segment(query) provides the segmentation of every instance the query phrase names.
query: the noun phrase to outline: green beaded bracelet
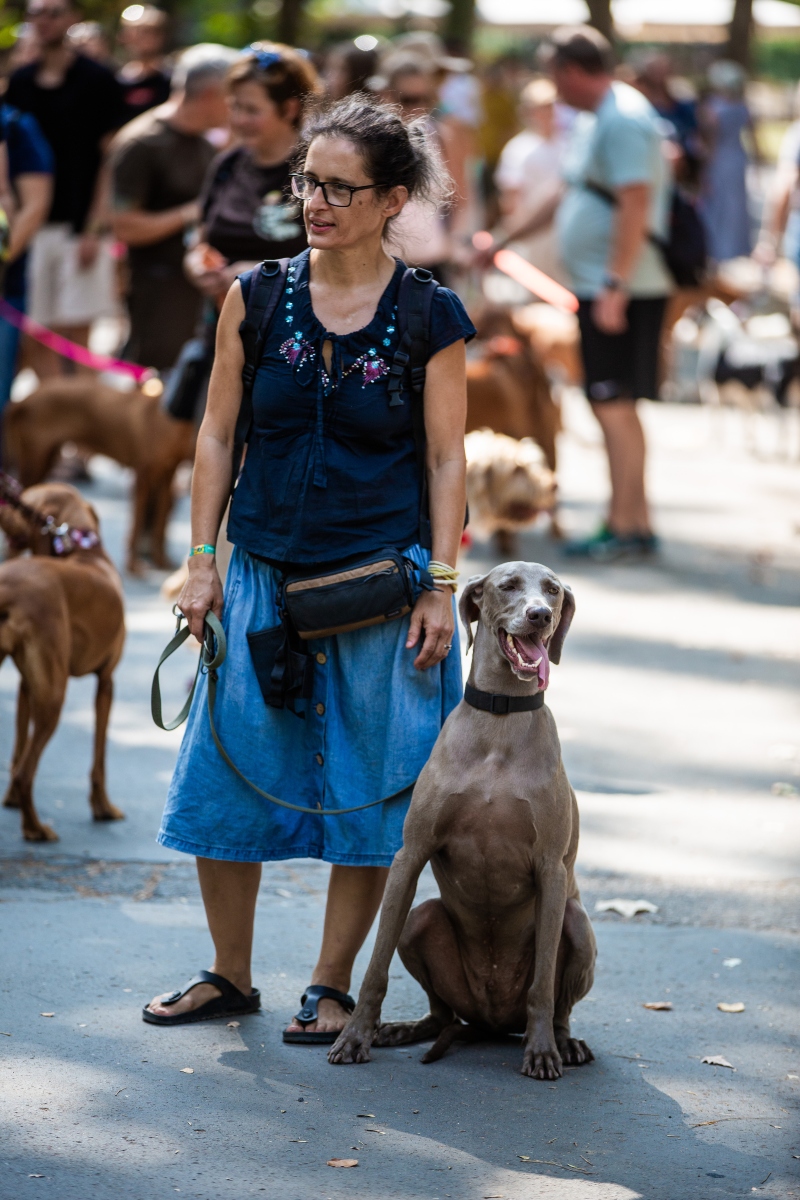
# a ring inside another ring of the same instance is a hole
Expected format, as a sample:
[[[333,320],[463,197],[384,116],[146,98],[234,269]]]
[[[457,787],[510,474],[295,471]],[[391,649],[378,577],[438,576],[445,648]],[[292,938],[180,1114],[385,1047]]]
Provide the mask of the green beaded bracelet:
[[[215,555],[216,551],[215,546],[207,544],[200,544],[191,548],[188,556],[191,557],[202,554]]]

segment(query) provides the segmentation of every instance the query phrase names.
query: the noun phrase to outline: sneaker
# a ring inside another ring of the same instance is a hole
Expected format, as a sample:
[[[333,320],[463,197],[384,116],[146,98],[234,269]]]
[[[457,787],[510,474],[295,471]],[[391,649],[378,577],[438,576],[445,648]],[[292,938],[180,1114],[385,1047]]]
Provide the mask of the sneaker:
[[[564,556],[576,558],[587,558],[599,562],[612,562],[624,559],[634,559],[646,557],[658,551],[658,539],[652,534],[617,535],[604,523],[593,536],[583,539],[578,539],[567,543],[563,548]]]

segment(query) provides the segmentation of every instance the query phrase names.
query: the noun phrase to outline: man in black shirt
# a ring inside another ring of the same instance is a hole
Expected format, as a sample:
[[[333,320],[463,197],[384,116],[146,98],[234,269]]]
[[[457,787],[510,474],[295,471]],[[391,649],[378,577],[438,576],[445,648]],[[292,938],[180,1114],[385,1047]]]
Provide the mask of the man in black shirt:
[[[86,345],[91,321],[114,311],[113,266],[108,245],[102,246],[99,238],[101,209],[100,169],[104,147],[110,133],[125,120],[121,90],[111,70],[71,49],[66,32],[80,17],[71,0],[30,0],[26,18],[34,26],[41,57],[12,74],[5,99],[8,104],[35,116],[54,153],[55,171],[53,200],[47,223],[34,240],[31,256],[31,314],[34,319]],[[51,353],[38,346],[34,366],[40,377],[57,373],[61,368]]]
[[[118,40],[130,58],[116,75],[123,91],[127,122],[145,112],[168,101],[171,89],[170,73],[164,55],[168,18],[164,11],[149,5],[131,4],[121,14]]]

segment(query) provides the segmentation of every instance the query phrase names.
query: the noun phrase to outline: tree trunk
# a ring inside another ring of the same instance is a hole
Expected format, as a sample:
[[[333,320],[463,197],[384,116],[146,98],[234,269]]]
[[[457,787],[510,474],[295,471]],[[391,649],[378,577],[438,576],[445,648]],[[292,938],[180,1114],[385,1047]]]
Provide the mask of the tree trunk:
[[[752,27],[752,0],[735,0],[733,15],[728,31],[728,41],[726,49],[726,56],[747,68],[749,64]]]
[[[296,46],[299,40],[305,0],[282,0],[278,16],[276,32],[276,40],[290,46]]]
[[[589,23],[606,37],[613,44],[615,37],[610,0],[587,0],[590,13]]]
[[[452,0],[451,7],[444,20],[443,37],[450,52],[458,54],[469,54],[473,37],[475,14],[475,0]]]

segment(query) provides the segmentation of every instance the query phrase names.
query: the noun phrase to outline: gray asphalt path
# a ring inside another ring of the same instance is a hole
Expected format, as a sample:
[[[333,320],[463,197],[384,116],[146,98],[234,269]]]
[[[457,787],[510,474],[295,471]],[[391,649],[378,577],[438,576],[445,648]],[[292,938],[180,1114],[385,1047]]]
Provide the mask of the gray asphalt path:
[[[318,1049],[283,1047],[279,1032],[307,981],[319,939],[327,874],[324,863],[290,862],[265,868],[257,929],[255,975],[266,1008],[234,1029],[215,1023],[168,1032],[139,1021],[140,1004],[208,964],[210,949],[192,865],[153,842],[180,735],[157,732],[148,714],[150,672],[174,624],[156,589],[162,576],[127,583],[129,640],[119,672],[109,746],[110,795],[128,814],[125,822],[94,826],[86,802],[92,719],[91,683],[73,680],[64,714],[38,773],[37,804],[62,841],[42,847],[22,843],[16,813],[0,809],[0,929],[6,967],[0,989],[1,1199],[34,1196],[137,1200],[177,1193],[214,1200],[243,1197],[501,1197],[505,1200],[679,1200],[732,1195],[798,1196],[800,1052],[795,1041],[800,899],[800,712],[800,466],[790,458],[799,430],[772,417],[746,422],[736,414],[651,406],[646,413],[652,444],[651,478],[665,550],[658,565],[596,568],[567,563],[540,529],[522,539],[521,556],[551,563],[575,589],[579,611],[549,695],[583,814],[579,880],[599,938],[598,977],[593,993],[576,1009],[576,1027],[598,1058],[551,1086],[520,1077],[521,1046],[514,1042],[456,1048],[437,1064],[420,1066],[421,1048],[376,1051],[370,1066],[331,1069]],[[570,397],[561,449],[564,523],[575,531],[592,528],[604,490],[603,458],[582,402]],[[107,543],[119,559],[127,517],[128,478],[100,460],[87,491],[101,512]],[[421,1015],[425,1000],[396,961],[385,1012],[390,1016]],[[0,786],[10,750],[16,677],[9,663],[0,672]],[[593,913],[597,900],[648,898],[659,910],[632,918]],[[187,649],[166,682],[167,706],[177,708],[195,662]],[[189,542],[186,500],[180,501],[171,532],[176,560]],[[461,564],[466,576],[492,565],[491,547],[476,546]],[[336,1170],[325,1165],[331,1157],[358,1159],[358,1168]],[[671,1001],[672,1012],[647,1011],[645,1002]],[[721,1013],[719,1003],[745,1003],[741,1013]],[[701,1063],[704,1056],[723,1056],[732,1068]],[[436,888],[426,874],[420,897]],[[356,987],[370,946],[357,962]]]

